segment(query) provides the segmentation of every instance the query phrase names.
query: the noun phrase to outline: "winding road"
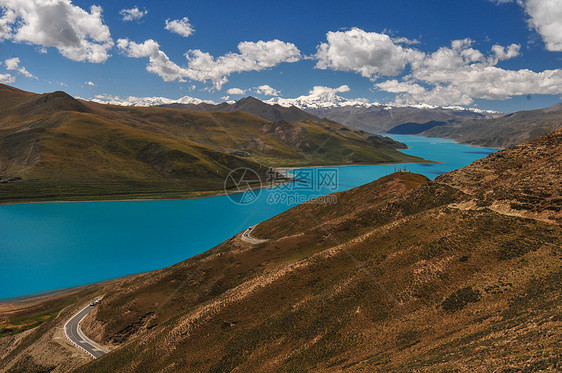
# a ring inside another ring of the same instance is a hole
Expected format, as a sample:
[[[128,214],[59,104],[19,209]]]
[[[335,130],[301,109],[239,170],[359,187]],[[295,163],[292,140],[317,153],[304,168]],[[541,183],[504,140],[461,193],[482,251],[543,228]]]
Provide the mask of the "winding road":
[[[252,231],[257,225],[255,225],[250,227],[244,231],[240,237],[242,240],[252,244],[258,244],[264,242],[268,241],[267,240],[259,239],[251,237],[250,234]]]
[[[64,326],[64,331],[65,335],[70,341],[70,342],[90,355],[94,359],[101,357],[106,353],[101,346],[84,335],[80,327],[80,323],[96,305],[89,304],[71,318]]]

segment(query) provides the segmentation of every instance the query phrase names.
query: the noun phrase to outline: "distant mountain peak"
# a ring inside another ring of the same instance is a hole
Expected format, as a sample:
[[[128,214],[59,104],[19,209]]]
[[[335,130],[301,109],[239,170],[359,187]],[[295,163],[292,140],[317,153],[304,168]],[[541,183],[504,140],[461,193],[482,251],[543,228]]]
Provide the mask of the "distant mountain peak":
[[[235,102],[241,103],[239,102],[248,102],[246,101],[253,102],[258,102],[262,103],[264,102],[252,96],[248,96],[243,98]]]
[[[172,99],[164,97],[135,97],[137,96],[122,97],[110,95],[96,95],[95,97],[89,100],[101,104],[108,104],[122,106],[141,106],[145,107],[152,106],[158,106],[174,104],[195,104],[195,105],[203,103],[212,104],[217,104],[211,100],[204,100],[189,96],[184,96],[178,99]]]
[[[383,104],[376,102],[370,102],[365,98],[348,99],[338,95],[334,90],[325,90],[327,91],[312,92],[308,95],[300,96],[296,98],[286,98],[274,97],[264,102],[271,104],[277,104],[286,107],[294,106],[303,110],[328,109],[346,107],[379,108],[385,110],[390,110],[394,108],[405,108],[426,109],[430,110],[435,109],[445,110],[464,111],[472,112],[482,114],[497,114],[498,112],[490,110],[485,110],[474,108],[467,108],[459,106],[442,106],[423,104],[400,105],[395,103],[389,104]]]

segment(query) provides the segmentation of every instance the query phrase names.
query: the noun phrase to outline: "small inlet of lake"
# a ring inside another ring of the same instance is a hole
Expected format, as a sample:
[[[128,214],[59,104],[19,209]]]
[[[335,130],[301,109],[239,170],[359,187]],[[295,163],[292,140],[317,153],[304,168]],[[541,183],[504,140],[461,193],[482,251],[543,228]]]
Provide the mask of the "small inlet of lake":
[[[407,144],[409,148],[403,152],[442,163],[425,163],[397,165],[326,167],[336,178],[336,184],[314,190],[285,188],[283,196],[293,193],[299,198],[278,198],[281,187],[261,190],[257,199],[252,204],[235,204],[226,196],[186,200],[58,203],[38,203],[0,206],[0,299],[9,298],[86,284],[131,274],[163,268],[208,250],[248,227],[272,217],[307,199],[359,186],[391,173],[397,168],[422,174],[432,179],[446,172],[463,167],[497,150],[479,148],[458,144],[451,140],[404,135],[391,135],[393,139]]]

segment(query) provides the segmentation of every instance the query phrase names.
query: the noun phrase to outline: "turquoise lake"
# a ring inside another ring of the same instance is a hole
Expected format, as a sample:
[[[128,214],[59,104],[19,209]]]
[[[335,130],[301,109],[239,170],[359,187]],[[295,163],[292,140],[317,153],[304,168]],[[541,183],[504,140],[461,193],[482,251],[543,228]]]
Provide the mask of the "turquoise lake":
[[[261,190],[258,198],[252,204],[242,205],[234,203],[226,196],[187,200],[65,203],[43,203],[0,206],[0,299],[9,298],[91,283],[117,277],[166,267],[210,249],[246,228],[276,215],[307,199],[336,191],[346,190],[369,182],[393,172],[396,167],[405,167],[409,171],[423,174],[432,179],[448,171],[462,167],[495,151],[458,144],[451,140],[402,135],[392,135],[391,137],[408,145],[409,149],[403,152],[443,163],[393,165],[331,167],[312,170],[310,175],[317,178],[321,169],[336,177],[336,184],[308,188],[304,185],[285,186]]]

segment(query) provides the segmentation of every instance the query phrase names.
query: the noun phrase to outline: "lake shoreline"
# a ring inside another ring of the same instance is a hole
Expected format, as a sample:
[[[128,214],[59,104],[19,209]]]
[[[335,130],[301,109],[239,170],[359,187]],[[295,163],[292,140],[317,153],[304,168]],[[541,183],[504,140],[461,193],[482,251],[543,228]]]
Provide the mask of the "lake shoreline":
[[[44,301],[48,301],[54,298],[61,297],[66,297],[91,287],[97,287],[106,285],[118,281],[124,280],[136,276],[144,274],[149,272],[141,272],[117,277],[95,282],[64,288],[45,291],[37,293],[13,297],[10,298],[0,299],[0,310],[4,307],[11,305],[13,305],[30,302],[36,302],[40,303]]]
[[[469,143],[462,142],[457,140],[453,138],[441,137],[437,138],[440,139],[453,140],[456,144],[465,145],[477,148],[485,149],[500,150],[505,150],[506,148],[477,145]],[[406,136],[414,136],[426,138],[433,138],[435,137],[430,137],[419,134],[410,134]]]
[[[20,302],[27,299],[44,297],[54,294],[42,290],[69,283],[54,281],[64,276],[64,268],[72,268],[75,254],[83,252],[92,260],[80,261],[80,273],[73,273],[71,279],[79,283],[92,284],[104,279],[116,278],[124,273],[139,273],[162,268],[202,253],[246,228],[277,215],[297,205],[301,198],[315,198],[321,195],[350,189],[373,181],[407,165],[408,171],[421,174],[431,179],[484,157],[480,152],[469,152],[477,148],[448,140],[433,142],[431,138],[407,136],[402,139],[411,141],[410,151],[423,159],[435,159],[439,161],[409,163],[357,164],[288,167],[276,167],[281,172],[306,168],[340,168],[337,190],[302,189],[273,191],[270,184],[261,185],[262,192],[256,202],[240,203],[229,201],[223,189],[201,195],[160,196],[141,195],[137,198],[119,198],[103,200],[76,200],[9,202],[2,205],[15,205],[11,208],[0,208],[0,220],[6,248],[14,247],[6,258],[17,264],[7,268],[1,279],[10,290],[2,302]],[[31,268],[45,276],[46,281],[22,285],[20,290],[17,280]],[[151,200],[152,204],[88,204],[74,206],[73,202],[130,202]],[[37,293],[23,298],[18,298],[18,294]],[[38,207],[23,207],[17,209],[17,205],[37,205]],[[44,243],[41,250],[37,250],[37,242]],[[63,256],[54,260],[50,253]],[[68,291],[63,288],[55,292]],[[162,204],[158,201],[169,201]]]
[[[227,196],[227,192],[223,191],[202,191],[198,193],[205,194],[192,196],[187,195],[183,197],[173,198],[169,198],[165,197],[161,198],[156,197],[152,198],[141,197],[141,198],[92,199],[93,198],[81,200],[47,200],[35,201],[31,200],[20,202],[9,201],[7,202],[0,202],[0,206],[22,205],[33,204],[66,203],[84,203],[107,202],[123,202],[172,201],[191,200]],[[275,170],[287,171],[299,169],[315,168],[334,167],[366,166],[393,165],[428,163],[434,163],[438,164],[443,162],[428,160],[424,160],[424,162],[395,162],[371,164],[367,163],[346,164],[303,166],[289,166],[271,167]],[[278,183],[273,186],[269,185],[263,185],[260,187],[255,188],[261,190],[278,186],[285,183]]]

